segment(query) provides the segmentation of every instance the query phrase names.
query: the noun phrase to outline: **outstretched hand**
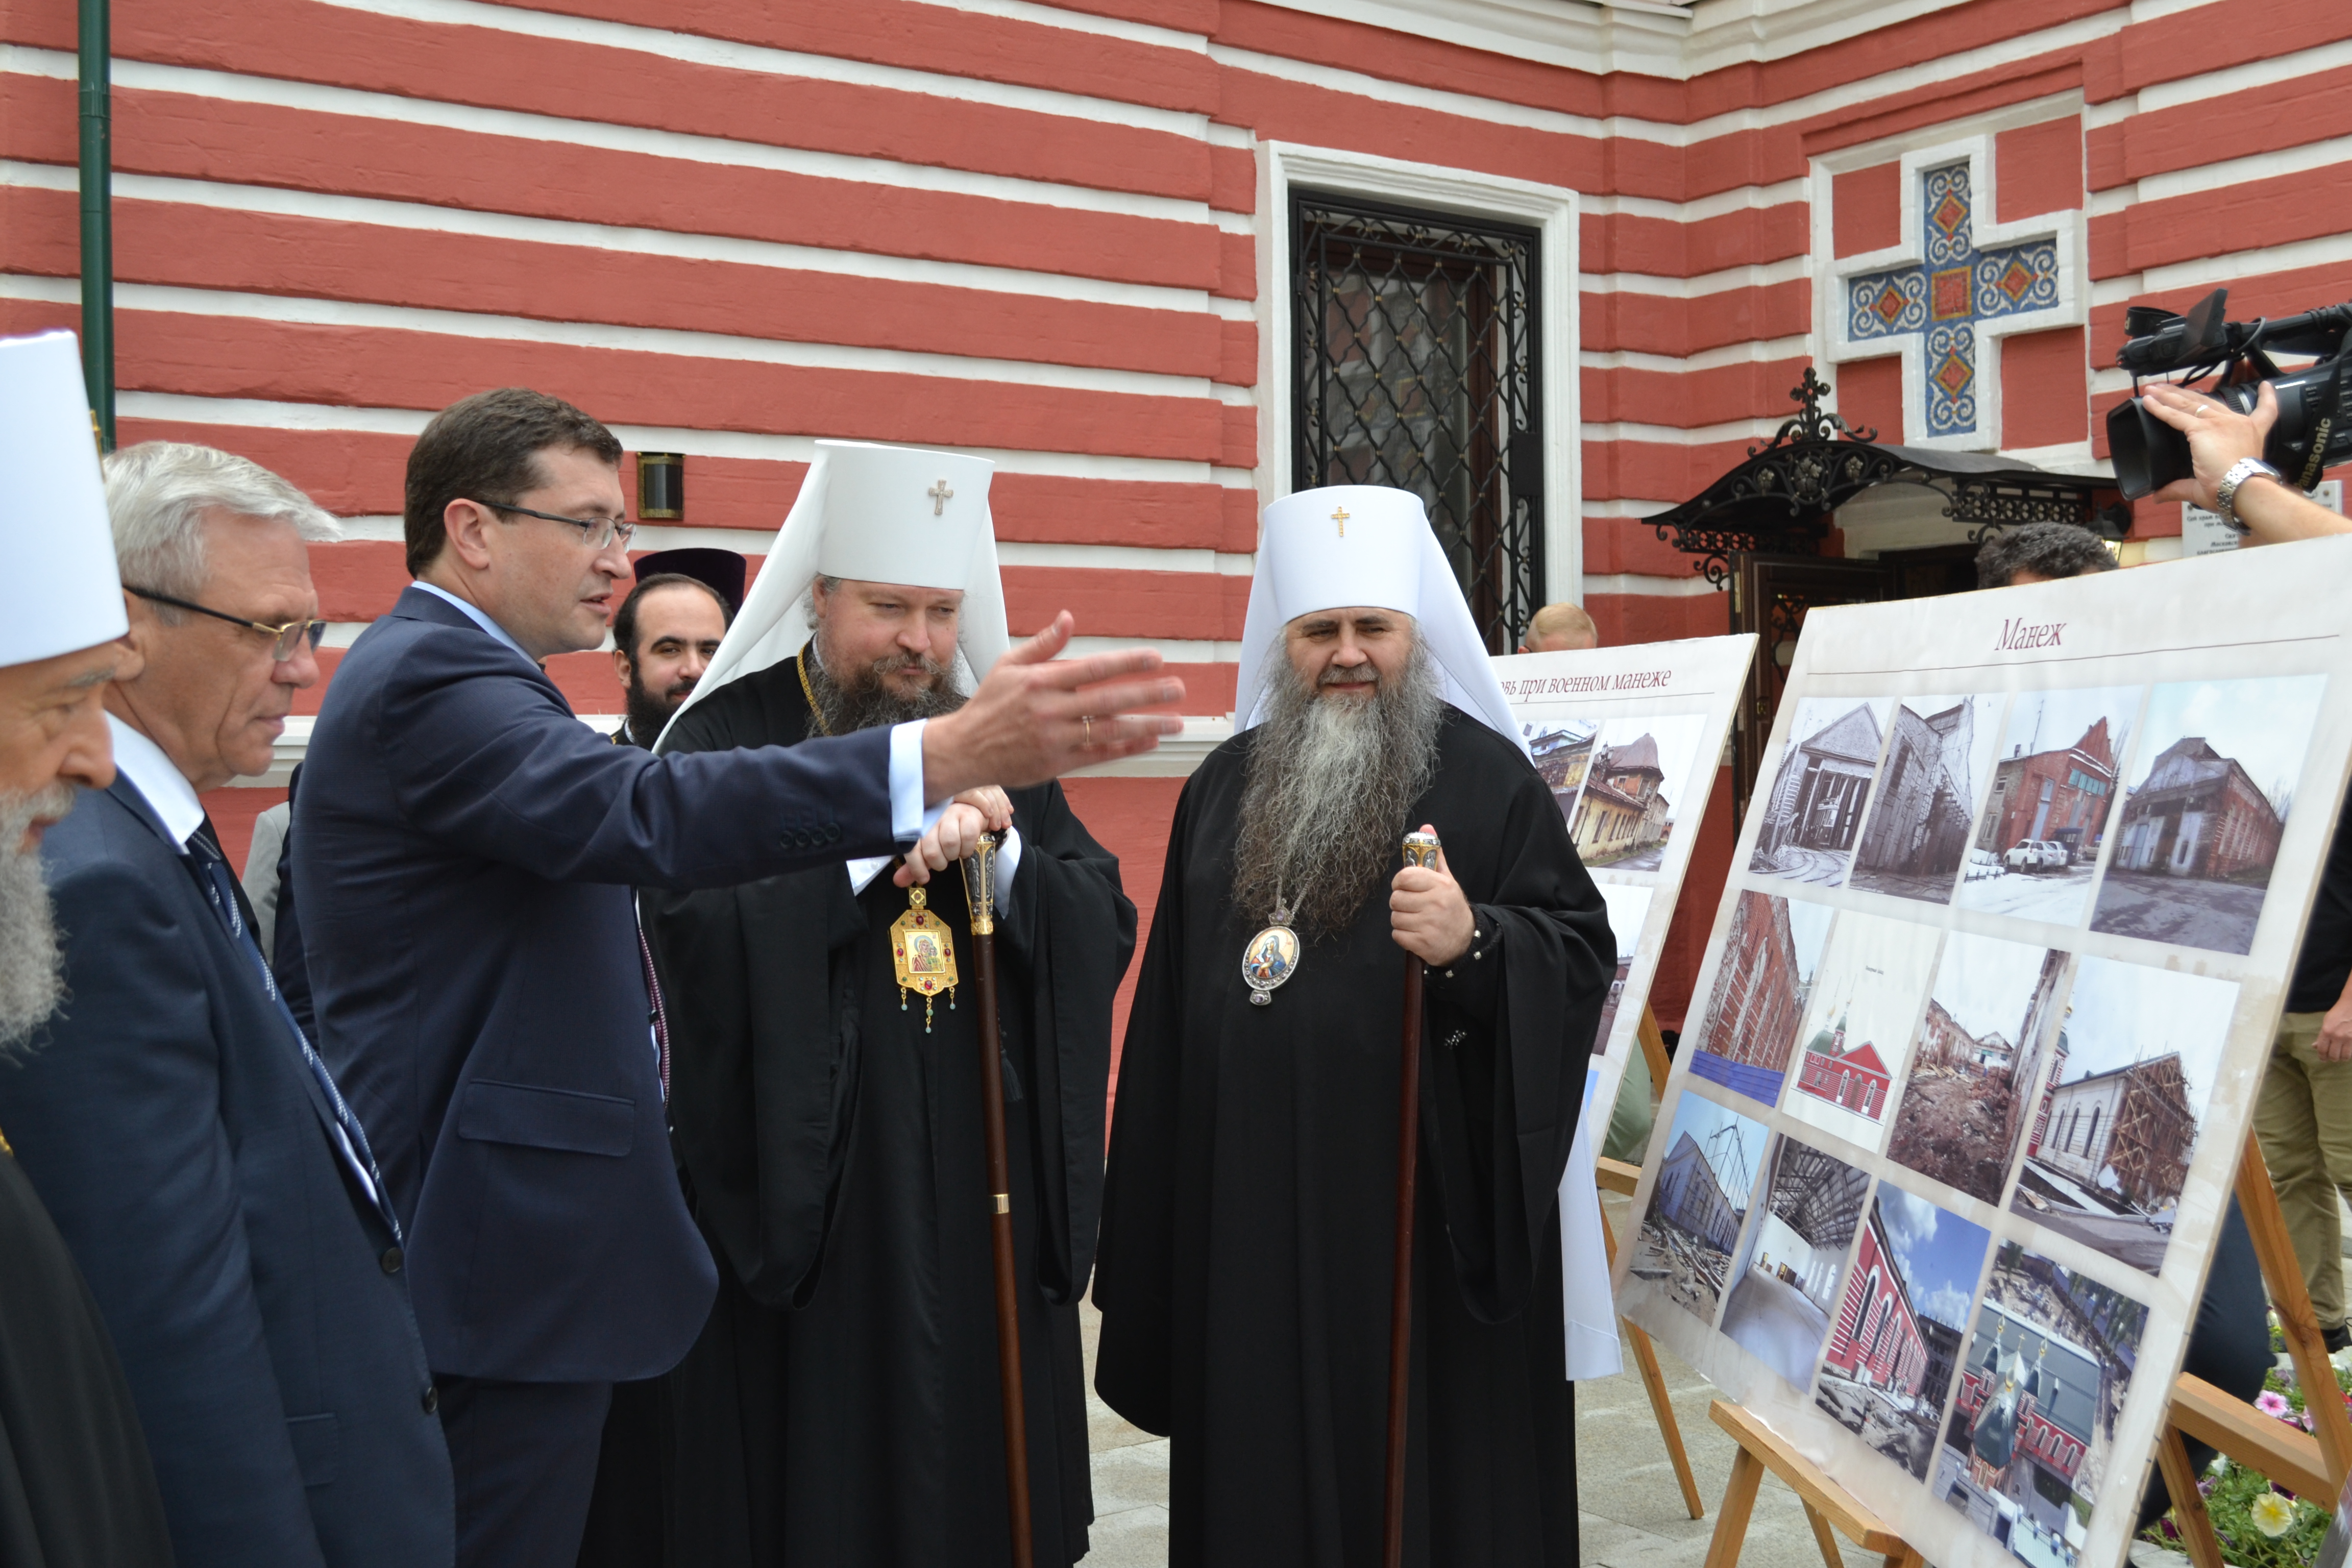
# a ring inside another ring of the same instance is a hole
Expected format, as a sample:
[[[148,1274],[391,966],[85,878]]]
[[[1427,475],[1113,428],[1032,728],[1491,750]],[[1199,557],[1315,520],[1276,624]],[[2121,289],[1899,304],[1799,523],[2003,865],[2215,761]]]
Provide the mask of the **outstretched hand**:
[[[1181,731],[1181,718],[1135,710],[1180,701],[1185,693],[1181,680],[1152,677],[1163,661],[1154,649],[1132,648],[1080,659],[1055,659],[1071,637],[1075,619],[1065,610],[1048,627],[1009,651],[988,674],[962,709],[928,722],[923,738],[925,797],[932,801],[982,784],[1019,787],[1045,782],[1069,771],[1150,751],[1161,736]]]
[[[1433,967],[1444,967],[1461,958],[1469,949],[1477,931],[1465,894],[1451,876],[1442,846],[1434,867],[1405,866],[1391,880],[1391,931],[1394,942]],[[1421,831],[1434,834],[1433,826],[1424,823]]]

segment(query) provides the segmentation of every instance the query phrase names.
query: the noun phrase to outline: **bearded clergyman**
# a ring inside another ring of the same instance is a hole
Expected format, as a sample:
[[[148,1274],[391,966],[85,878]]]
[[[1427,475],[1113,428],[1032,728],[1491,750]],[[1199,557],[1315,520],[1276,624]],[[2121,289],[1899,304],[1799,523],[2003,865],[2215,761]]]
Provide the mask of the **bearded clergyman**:
[[[1563,1274],[1562,1201],[1591,1202],[1590,1156],[1568,1184],[1590,1049],[1615,959],[1603,903],[1579,861],[1550,793],[1529,762],[1463,597],[1414,495],[1370,486],[1301,491],[1267,508],[1241,652],[1242,731],[1205,760],[1182,791],[1121,1061],[1095,1299],[1103,1314],[1096,1386],[1115,1411],[1171,1441],[1171,1563],[1177,1565],[1373,1564],[1381,1555],[1404,963],[1425,971],[1404,1562],[1454,1568],[1574,1567],[1578,1551],[1570,1322],[1610,1321],[1598,1248],[1576,1246]],[[1443,842],[1438,866],[1399,868],[1402,836],[1426,826]]]
[[[1011,1555],[971,938],[962,873],[858,861],[707,893],[643,896],[668,1008],[675,1137],[690,1202],[721,1264],[719,1299],[701,1340],[669,1380],[675,1436],[669,1562],[703,1567],[1005,1564]],[[1110,857],[1053,784],[961,797],[929,832],[951,860],[985,827],[1010,826],[995,865],[1003,1085],[1035,1563],[1060,1568],[1085,1554],[1092,1515],[1077,1305],[1090,1271],[1099,1205],[1112,999],[1132,951],[1136,918]],[[819,443],[819,456],[734,627],[659,748],[667,752],[784,743],[945,714],[1008,647],[983,460],[849,443]]]

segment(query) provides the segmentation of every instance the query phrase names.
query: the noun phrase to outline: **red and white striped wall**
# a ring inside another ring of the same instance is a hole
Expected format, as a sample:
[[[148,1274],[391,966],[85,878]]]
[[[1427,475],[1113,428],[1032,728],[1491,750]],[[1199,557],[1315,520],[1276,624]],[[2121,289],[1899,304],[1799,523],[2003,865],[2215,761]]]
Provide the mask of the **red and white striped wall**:
[[[1089,640],[1155,644],[1186,676],[1198,724],[1157,775],[1076,782],[1076,796],[1149,909],[1178,771],[1223,731],[1261,503],[1288,489],[1277,146],[1334,176],[1555,216],[1550,458],[1552,594],[1583,598],[1612,641],[1722,631],[1727,608],[1641,520],[1693,494],[1777,427],[1804,363],[1821,362],[1850,417],[1898,428],[1905,389],[1886,359],[1830,366],[1821,279],[1884,236],[1903,154],[1954,139],[1993,138],[2005,211],[2079,213],[2088,322],[2004,343],[2001,446],[2056,467],[2096,465],[2125,302],[2183,303],[2223,282],[2245,312],[2352,298],[2343,189],[2352,175],[2352,12],[2336,0],[534,0],[115,1],[114,139],[121,437],[219,444],[284,472],[347,520],[348,540],[314,550],[324,609],[345,645],[403,586],[398,518],[405,448],[434,410],[482,387],[528,383],[597,413],[634,448],[687,453],[688,516],[639,542],[764,547],[821,437],[919,443],[988,456],[1015,628],[1069,606]],[[10,0],[0,15],[0,331],[77,321],[74,0]],[[583,714],[619,708],[603,656],[576,655],[557,674]],[[1675,1024],[1696,958],[1693,936],[1661,968],[1659,1013]],[[230,838],[276,791],[248,788],[214,801]],[[2179,519],[2142,507],[2139,553],[2167,553]]]

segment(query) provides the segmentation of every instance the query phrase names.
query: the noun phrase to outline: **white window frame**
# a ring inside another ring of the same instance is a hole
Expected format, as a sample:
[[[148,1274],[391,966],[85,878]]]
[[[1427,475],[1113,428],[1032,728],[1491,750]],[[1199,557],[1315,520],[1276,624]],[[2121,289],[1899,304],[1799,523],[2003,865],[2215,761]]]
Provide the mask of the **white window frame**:
[[[1290,200],[1297,186],[1535,227],[1540,236],[1539,295],[1542,413],[1544,602],[1583,599],[1578,264],[1580,195],[1567,188],[1465,170],[1338,150],[1268,141],[1258,145],[1260,181],[1257,231],[1260,418],[1257,487],[1261,509],[1293,491],[1293,403]]]

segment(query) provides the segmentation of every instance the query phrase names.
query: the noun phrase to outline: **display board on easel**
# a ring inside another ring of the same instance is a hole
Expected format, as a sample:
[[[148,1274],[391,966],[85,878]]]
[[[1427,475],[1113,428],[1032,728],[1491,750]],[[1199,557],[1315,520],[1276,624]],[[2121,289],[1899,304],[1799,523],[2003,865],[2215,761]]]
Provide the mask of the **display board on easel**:
[[[1918,604],[1826,608],[1808,618],[1696,987],[1695,1006],[1634,1202],[1641,1228],[1619,1255],[1618,1304],[1907,1541],[1931,1543],[1941,1564],[2119,1563],[2159,1434],[2352,753],[2352,655],[2339,631],[2352,541],[2334,540]]]

